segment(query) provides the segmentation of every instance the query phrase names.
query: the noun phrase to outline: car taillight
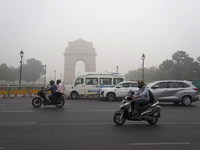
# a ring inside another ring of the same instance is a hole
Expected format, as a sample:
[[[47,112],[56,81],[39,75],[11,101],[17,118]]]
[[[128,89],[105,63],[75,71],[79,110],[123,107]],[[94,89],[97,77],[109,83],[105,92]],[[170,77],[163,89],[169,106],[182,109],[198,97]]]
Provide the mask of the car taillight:
[[[198,88],[193,88],[193,90],[198,90]]]

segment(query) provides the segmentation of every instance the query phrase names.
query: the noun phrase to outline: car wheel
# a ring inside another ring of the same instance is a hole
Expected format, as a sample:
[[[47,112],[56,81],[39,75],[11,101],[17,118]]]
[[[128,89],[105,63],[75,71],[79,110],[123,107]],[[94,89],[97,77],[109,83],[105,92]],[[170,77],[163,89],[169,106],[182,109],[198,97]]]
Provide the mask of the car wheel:
[[[182,102],[182,105],[186,106],[190,106],[192,102],[192,100],[190,96],[184,96],[182,99],[181,104]]]
[[[78,93],[76,92],[72,92],[71,95],[72,100],[73,99],[77,99],[78,97]]]
[[[115,99],[115,94],[113,93],[108,93],[106,97],[107,100],[112,101]]]

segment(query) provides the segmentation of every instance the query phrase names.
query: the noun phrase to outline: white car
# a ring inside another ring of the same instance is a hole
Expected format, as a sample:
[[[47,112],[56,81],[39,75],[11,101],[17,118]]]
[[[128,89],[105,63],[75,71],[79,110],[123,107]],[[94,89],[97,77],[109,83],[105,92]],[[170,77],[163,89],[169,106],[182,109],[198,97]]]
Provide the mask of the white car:
[[[137,82],[131,81],[126,81],[119,83],[119,84],[112,88],[111,87],[109,88],[101,88],[99,92],[99,96],[102,98],[106,98],[104,99],[111,101],[115,99],[120,97],[124,97],[127,96],[129,91],[132,90],[136,93],[138,90],[139,89],[138,86]]]

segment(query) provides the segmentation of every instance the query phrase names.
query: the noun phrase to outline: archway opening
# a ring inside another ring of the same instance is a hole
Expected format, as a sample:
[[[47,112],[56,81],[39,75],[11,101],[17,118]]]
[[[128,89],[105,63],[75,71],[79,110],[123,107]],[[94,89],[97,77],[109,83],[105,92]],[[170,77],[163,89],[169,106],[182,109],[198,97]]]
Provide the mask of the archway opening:
[[[76,62],[75,71],[75,76],[76,76],[84,72],[85,72],[85,63],[82,61],[78,61]]]

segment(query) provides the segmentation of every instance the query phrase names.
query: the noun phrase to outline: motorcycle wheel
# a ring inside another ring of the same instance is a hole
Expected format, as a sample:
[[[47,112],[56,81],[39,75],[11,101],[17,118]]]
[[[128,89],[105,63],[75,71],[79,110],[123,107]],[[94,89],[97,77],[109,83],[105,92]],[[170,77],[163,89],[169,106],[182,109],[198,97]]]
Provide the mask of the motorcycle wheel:
[[[60,103],[58,103],[54,104],[58,107],[56,108],[60,108],[64,106],[65,102],[64,97],[61,97]]]
[[[123,125],[125,123],[126,119],[125,117],[120,114],[115,114],[113,118],[114,123],[117,125]]]
[[[42,100],[39,98],[33,98],[32,103],[33,106],[37,108],[41,106],[42,104]]]
[[[152,120],[148,120],[148,123],[151,125],[155,125],[157,123],[158,119],[158,117],[154,116],[153,115]]]

